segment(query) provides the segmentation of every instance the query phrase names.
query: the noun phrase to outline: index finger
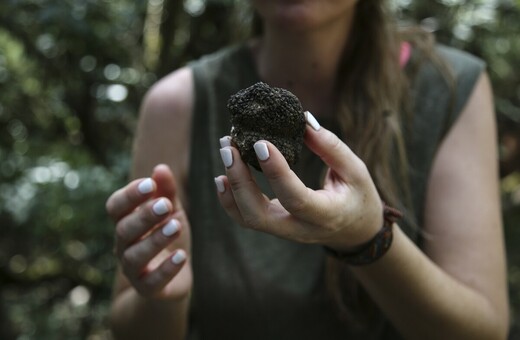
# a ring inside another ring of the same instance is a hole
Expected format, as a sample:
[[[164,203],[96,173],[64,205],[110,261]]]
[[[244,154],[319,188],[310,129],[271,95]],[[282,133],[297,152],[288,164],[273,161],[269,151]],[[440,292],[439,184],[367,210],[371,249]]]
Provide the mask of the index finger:
[[[150,178],[146,178],[142,179],[138,179],[131,182],[126,186],[114,192],[108,199],[106,203],[106,209],[109,215],[116,221],[117,221],[135,209],[141,204],[150,198],[156,189],[156,184],[154,180]]]
[[[254,143],[254,148],[259,160],[259,163],[274,192],[280,203],[286,210],[296,217],[308,222],[319,224],[323,219],[331,204],[329,197],[321,191],[315,191],[307,187],[290,168],[284,157],[274,144],[262,140]]]

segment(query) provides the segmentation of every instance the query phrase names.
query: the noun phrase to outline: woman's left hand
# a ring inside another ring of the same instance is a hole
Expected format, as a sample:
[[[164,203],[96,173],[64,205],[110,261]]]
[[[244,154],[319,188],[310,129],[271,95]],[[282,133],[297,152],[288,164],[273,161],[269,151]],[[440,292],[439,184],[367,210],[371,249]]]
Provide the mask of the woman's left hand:
[[[368,241],[379,231],[383,224],[383,208],[381,200],[365,164],[334,133],[314,123],[315,129],[308,125],[305,135],[305,143],[329,167],[322,190],[313,190],[305,186],[290,168],[280,151],[270,142],[262,140],[256,142],[254,147],[261,167],[277,198],[270,199],[262,193],[252,177],[249,167],[243,162],[237,149],[232,146],[225,146],[220,151],[226,170],[226,176],[220,176],[215,179],[221,204],[231,218],[244,227],[266,232],[284,238],[299,242],[325,245],[340,251],[349,251]]]

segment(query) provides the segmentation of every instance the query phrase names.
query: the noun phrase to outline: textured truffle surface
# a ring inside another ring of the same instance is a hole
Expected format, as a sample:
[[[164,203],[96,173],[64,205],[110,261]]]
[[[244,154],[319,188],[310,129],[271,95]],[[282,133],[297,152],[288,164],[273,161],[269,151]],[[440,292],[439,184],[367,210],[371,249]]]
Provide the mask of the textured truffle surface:
[[[305,118],[301,104],[297,97],[287,90],[270,86],[262,82],[259,82],[232,95],[228,102],[228,108],[231,114],[231,122],[232,126],[231,133],[232,142],[237,146],[243,160],[258,170],[261,170],[253,146],[255,142],[262,139],[267,140],[274,144],[282,153],[290,166],[294,165],[298,160],[302,147],[305,128]]]

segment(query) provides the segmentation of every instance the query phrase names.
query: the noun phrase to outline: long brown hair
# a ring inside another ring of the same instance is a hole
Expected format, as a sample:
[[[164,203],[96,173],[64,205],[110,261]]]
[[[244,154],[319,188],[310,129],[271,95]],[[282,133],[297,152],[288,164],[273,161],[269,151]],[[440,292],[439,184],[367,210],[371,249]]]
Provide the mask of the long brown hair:
[[[409,184],[409,179],[407,175],[408,163],[403,129],[411,129],[412,113],[409,91],[414,66],[408,67],[408,73],[400,67],[399,58],[402,41],[408,41],[428,59],[437,65],[449,83],[449,71],[433,51],[434,42],[433,35],[419,29],[400,29],[385,0],[361,0],[357,2],[354,20],[348,43],[341,59],[336,90],[339,95],[339,102],[336,111],[336,118],[339,124],[342,137],[367,166],[382,199],[388,204],[405,211],[407,225],[415,227]],[[359,331],[365,331],[380,314],[372,301],[349,271],[346,265],[330,257],[326,266],[325,280],[330,297],[338,308],[339,316]],[[261,19],[255,13],[250,27],[252,36],[260,36],[263,30]]]
[[[383,200],[388,204],[404,210],[410,201],[406,171],[408,163],[401,122],[409,119],[409,103],[406,103],[408,83],[407,79],[399,64],[401,38],[385,0],[364,0],[358,1],[351,34],[340,64],[337,87],[340,99],[336,114],[345,141],[365,163]],[[354,279],[344,264],[330,257],[327,263],[326,282],[331,297],[335,302],[341,317],[360,330],[369,326],[378,315],[377,310],[369,297]]]
[[[447,65],[434,51],[435,42],[432,34],[414,27],[400,29],[385,0],[358,0],[352,31],[340,65],[337,87],[340,99],[336,114],[344,139],[366,165],[383,201],[404,211],[409,232],[420,234],[414,216],[408,174],[409,165],[406,150],[405,133],[409,133],[412,127],[413,109],[411,101],[410,88],[420,64],[425,60],[430,60],[442,74],[451,92],[453,103],[454,81]],[[363,331],[373,326],[374,319],[381,316],[373,302],[349,271],[346,265],[330,257],[327,264],[326,281],[328,290],[338,309],[340,316],[356,329]],[[405,70],[400,64],[401,44],[405,41],[412,44],[422,57],[416,60]]]
[[[401,35],[386,4],[387,0],[358,0],[351,36],[341,59],[336,90],[339,95],[339,104],[335,113],[344,139],[360,158],[365,162],[384,201],[399,208],[405,209],[408,192],[406,185],[406,173],[407,163],[405,145],[400,123],[409,110],[405,95],[408,87],[407,78],[399,67],[399,58]],[[263,34],[263,25],[259,15],[253,13],[248,36],[259,36]],[[236,16],[243,18],[243,13]]]

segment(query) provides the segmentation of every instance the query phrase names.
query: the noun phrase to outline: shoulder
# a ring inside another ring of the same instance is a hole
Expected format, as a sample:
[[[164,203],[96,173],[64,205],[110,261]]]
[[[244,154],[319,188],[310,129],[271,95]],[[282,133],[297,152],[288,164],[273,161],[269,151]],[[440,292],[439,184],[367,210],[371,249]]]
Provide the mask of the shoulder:
[[[436,52],[441,59],[446,63],[454,79],[457,90],[462,91],[468,96],[470,95],[476,83],[486,66],[483,60],[471,54],[461,50],[443,45],[436,45]]]
[[[443,102],[450,106],[450,110],[455,118],[462,111],[468,100],[480,76],[484,71],[486,66],[483,60],[471,54],[456,48],[446,46],[441,44],[436,44],[430,52],[426,51],[417,51],[415,58],[419,66],[415,82],[420,99],[424,99],[431,98],[435,107],[439,107],[439,103]]]
[[[435,48],[436,53],[451,66],[451,67],[457,74],[461,74],[473,71],[474,72],[480,72],[485,66],[485,62],[481,59],[465,51],[452,47],[447,46],[442,44],[437,44]]]
[[[147,133],[176,129],[187,135],[196,103],[203,99],[209,83],[214,83],[220,87],[227,78],[231,79],[231,69],[237,69],[237,61],[243,59],[241,55],[244,51],[244,45],[237,45],[222,49],[218,51],[204,56],[187,64],[186,66],[175,71],[158,81],[145,95],[141,107],[139,118],[138,136]]]
[[[136,132],[134,140],[133,161],[133,176],[148,176],[157,164],[162,163],[170,165],[177,177],[183,177],[187,170],[187,154],[189,150],[189,142],[191,134],[191,119],[194,95],[193,90],[193,81],[191,69],[187,67],[176,70],[156,83],[146,94],[142,103]]]
[[[478,78],[479,75],[486,66],[484,61],[476,56],[462,50],[441,44],[436,44],[430,47],[415,47],[412,54],[412,59],[414,64],[419,66],[419,71],[427,71],[440,75],[447,70],[449,70],[454,78],[473,76]]]
[[[484,72],[486,64],[480,59],[466,52],[455,48],[438,44],[428,48],[415,48],[412,55],[411,66],[407,68],[411,77],[412,91],[414,102],[414,110],[416,114],[417,120],[430,127],[434,126],[435,133],[433,134],[436,138],[444,136],[451,126],[467,105],[479,79]]]
[[[171,135],[172,129],[184,131],[189,125],[193,109],[194,96],[192,71],[188,66],[175,71],[161,79],[153,86],[149,90],[144,97],[139,115],[139,121],[137,137],[160,134],[166,136]]]
[[[211,77],[220,78],[226,69],[235,68],[237,61],[242,59],[241,56],[244,51],[244,45],[236,45],[221,49],[217,51],[203,56],[190,62],[186,66],[175,71],[158,81],[147,93],[144,99],[140,114],[150,115],[167,114],[171,119],[171,113],[175,116],[179,114],[187,114],[191,112],[198,85],[201,77],[209,78]]]
[[[403,123],[407,145],[408,158],[410,163],[411,188],[412,194],[416,201],[417,219],[420,223],[423,219],[423,209],[425,200],[427,180],[432,172],[432,167],[441,145],[466,109],[475,98],[487,91],[482,82],[485,67],[485,63],[477,57],[458,49],[438,44],[426,47],[414,47],[411,59],[406,68],[407,74],[410,78],[410,85],[409,108],[411,112],[409,121],[403,119]]]
[[[140,119],[150,119],[153,121],[166,119],[167,120],[173,120],[187,116],[191,113],[191,109],[193,101],[193,79],[192,70],[188,67],[184,67],[173,72],[157,82],[146,94],[143,101],[140,113]]]
[[[477,89],[479,81],[485,71],[485,62],[481,59],[471,54],[461,50],[443,45],[436,45],[436,52],[437,54],[445,64],[447,68],[448,87],[451,93],[451,113],[448,117],[448,125],[453,124],[459,115],[463,113],[472,97],[474,92],[482,90]]]

